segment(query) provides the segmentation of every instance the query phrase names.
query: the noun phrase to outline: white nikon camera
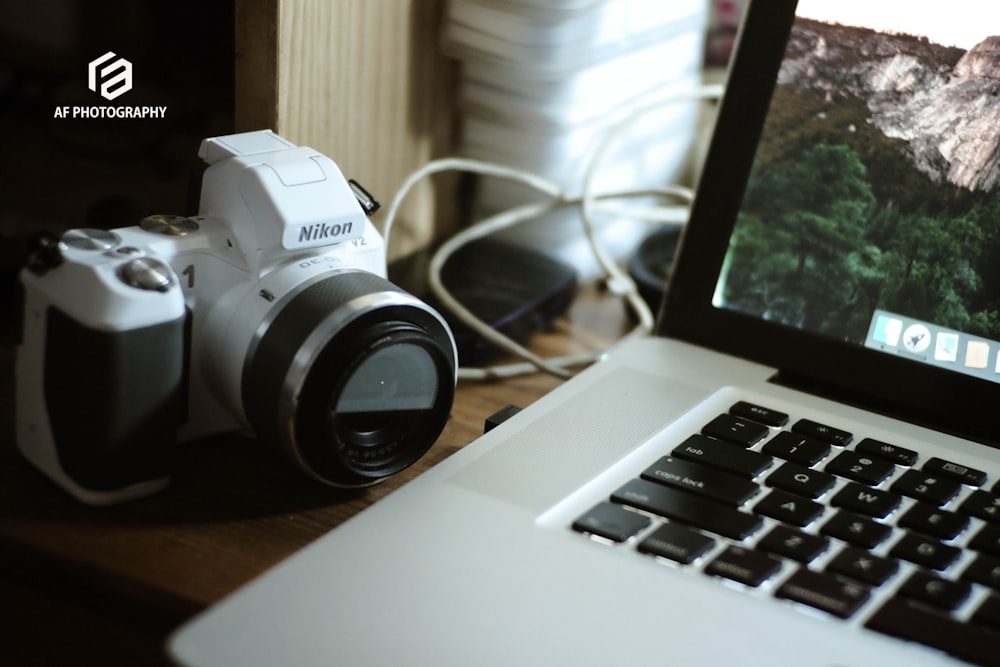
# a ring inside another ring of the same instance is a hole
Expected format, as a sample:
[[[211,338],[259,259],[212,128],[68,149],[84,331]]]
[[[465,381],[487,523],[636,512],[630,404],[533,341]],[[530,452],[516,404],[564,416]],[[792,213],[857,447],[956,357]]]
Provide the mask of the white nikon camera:
[[[23,336],[16,360],[17,444],[27,459],[80,501],[105,505],[157,492],[167,484],[176,443],[222,432],[245,430],[278,445],[298,467],[320,481],[345,488],[372,484],[411,465],[434,443],[449,416],[454,394],[457,358],[453,337],[443,318],[430,307],[387,281],[384,242],[367,217],[379,206],[357,183],[346,181],[335,163],[311,148],[298,147],[270,131],[258,131],[203,140],[198,154],[206,163],[198,217],[151,215],[136,226],[111,231],[79,229],[38,244],[21,275],[24,292]]]

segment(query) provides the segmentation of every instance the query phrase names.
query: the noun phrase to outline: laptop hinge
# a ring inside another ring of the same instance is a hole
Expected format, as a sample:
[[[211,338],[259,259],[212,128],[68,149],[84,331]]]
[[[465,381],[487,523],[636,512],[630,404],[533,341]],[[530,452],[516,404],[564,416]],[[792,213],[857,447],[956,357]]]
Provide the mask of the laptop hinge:
[[[767,380],[771,383],[822,398],[898,420],[946,434],[981,443],[993,447],[1000,447],[1000,440],[997,433],[989,433],[975,428],[974,423],[968,420],[963,420],[957,415],[930,414],[914,410],[885,398],[849,389],[830,383],[826,383],[811,377],[784,370],[779,370]]]

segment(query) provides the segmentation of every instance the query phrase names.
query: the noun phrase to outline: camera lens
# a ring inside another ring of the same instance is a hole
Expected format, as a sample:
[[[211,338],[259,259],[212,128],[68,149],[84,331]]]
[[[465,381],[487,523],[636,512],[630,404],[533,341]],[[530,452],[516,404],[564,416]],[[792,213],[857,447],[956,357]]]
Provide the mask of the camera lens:
[[[451,335],[440,316],[425,304],[377,276],[359,271],[342,271],[303,285],[275,305],[270,316],[261,326],[247,356],[242,389],[245,414],[259,436],[278,441],[297,465],[319,480],[338,486],[361,486],[371,484],[412,464],[432,446],[449,416],[454,394],[456,360]]]
[[[386,453],[381,448],[385,443],[397,441],[411,425],[434,407],[433,400],[437,393],[438,377],[433,358],[427,350],[413,343],[401,343],[376,350],[363,359],[347,380],[340,394],[334,400],[329,411],[330,427],[341,441],[355,448],[361,456],[355,462],[356,466],[376,467],[386,462]]]

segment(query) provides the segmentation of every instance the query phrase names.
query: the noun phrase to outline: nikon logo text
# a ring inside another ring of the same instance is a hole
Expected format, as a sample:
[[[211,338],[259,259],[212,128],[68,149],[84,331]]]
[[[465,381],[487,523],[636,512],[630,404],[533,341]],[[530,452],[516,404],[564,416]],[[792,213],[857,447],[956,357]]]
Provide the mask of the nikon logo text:
[[[97,92],[107,100],[112,100],[132,89],[132,64],[123,58],[118,58],[114,52],[109,51],[102,56],[88,63],[88,88],[92,91]]]
[[[326,245],[337,244],[356,239],[364,234],[365,224],[356,220],[351,220],[349,215],[333,219],[329,222],[315,222],[284,227],[282,234],[282,246],[287,249],[311,248]]]
[[[353,222],[347,222],[342,224],[333,224],[319,223],[305,226],[300,228],[298,242],[303,243],[327,240],[335,240],[350,234],[353,226]]]

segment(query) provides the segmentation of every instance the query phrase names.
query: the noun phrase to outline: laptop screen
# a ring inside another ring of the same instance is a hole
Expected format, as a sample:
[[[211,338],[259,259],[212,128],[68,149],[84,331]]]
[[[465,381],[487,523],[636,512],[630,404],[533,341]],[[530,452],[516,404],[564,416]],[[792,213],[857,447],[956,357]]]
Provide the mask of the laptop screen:
[[[1000,35],[1000,2],[913,3],[909,0],[800,0],[714,299],[714,305],[1000,383],[1000,117]],[[967,13],[955,4],[976,4]]]
[[[946,4],[888,0],[769,0],[750,3],[731,67],[726,92],[660,323],[662,332],[773,365],[784,373],[893,406],[914,414],[950,414],[975,402],[1000,399],[1000,4],[990,0],[953,0]]]

